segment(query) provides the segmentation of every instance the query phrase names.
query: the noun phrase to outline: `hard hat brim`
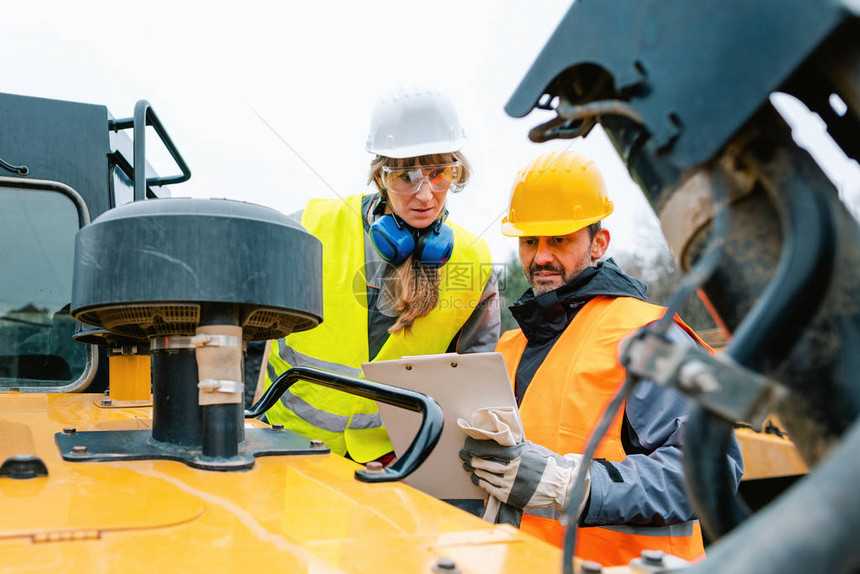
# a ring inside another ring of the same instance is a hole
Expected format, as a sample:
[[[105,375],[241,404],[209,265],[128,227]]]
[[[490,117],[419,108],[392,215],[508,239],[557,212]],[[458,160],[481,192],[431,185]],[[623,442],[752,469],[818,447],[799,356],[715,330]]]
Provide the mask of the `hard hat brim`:
[[[366,148],[368,152],[381,156],[398,159],[417,157],[436,154],[451,153],[458,151],[462,148],[465,143],[465,138],[461,138],[453,141],[424,143],[390,149],[368,145]]]
[[[507,217],[502,220],[502,234],[509,237],[539,237],[544,236],[551,237],[568,235],[585,228],[592,224],[605,218],[609,213],[598,217],[574,221],[567,220],[563,221],[553,221],[514,223],[508,221]]]

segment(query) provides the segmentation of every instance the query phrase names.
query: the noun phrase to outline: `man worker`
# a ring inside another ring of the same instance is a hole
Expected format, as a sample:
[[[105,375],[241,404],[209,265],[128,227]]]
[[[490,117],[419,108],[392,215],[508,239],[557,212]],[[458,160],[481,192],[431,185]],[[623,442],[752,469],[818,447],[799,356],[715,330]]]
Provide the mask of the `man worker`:
[[[626,564],[646,549],[661,550],[692,561],[704,554],[700,527],[684,491],[681,447],[688,403],[682,396],[651,381],[640,381],[604,437],[589,468],[582,469],[582,453],[605,408],[621,387],[627,374],[619,362],[619,342],[642,327],[661,318],[666,309],[646,302],[645,284],[624,274],[611,258],[600,262],[610,243],[610,233],[600,223],[614,209],[595,163],[572,151],[543,154],[521,171],[513,188],[508,213],[502,224],[503,234],[519,238],[519,258],[531,287],[510,309],[520,328],[504,333],[495,349],[503,354],[514,388],[526,441],[508,448],[491,441],[468,438],[461,455],[473,481],[504,504],[523,509],[521,529],[562,547],[567,507],[575,504],[580,526],[576,556],[608,566]],[[675,341],[705,345],[679,318],[667,333]],[[584,499],[567,501],[573,481],[580,471],[588,472]],[[738,483],[744,470],[736,441],[729,450]]]

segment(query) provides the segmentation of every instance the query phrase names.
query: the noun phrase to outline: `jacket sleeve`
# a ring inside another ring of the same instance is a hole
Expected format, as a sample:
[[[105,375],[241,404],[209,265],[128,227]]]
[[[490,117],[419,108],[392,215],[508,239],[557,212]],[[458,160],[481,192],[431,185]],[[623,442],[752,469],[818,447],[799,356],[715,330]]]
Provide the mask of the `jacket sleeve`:
[[[493,272],[489,278],[482,293],[481,298],[472,313],[449,345],[448,352],[467,353],[490,352],[494,351],[500,336],[501,321],[500,312],[500,302],[497,277]]]
[[[690,401],[676,391],[660,386],[652,381],[645,380],[639,382],[625,406],[622,439],[627,456],[619,462],[594,461],[591,466],[591,492],[588,510],[582,521],[587,525],[627,524],[658,526],[682,522],[696,518],[685,492],[682,462],[683,439]],[[736,490],[743,472],[741,452],[736,439],[732,437],[727,456],[733,468],[736,481],[732,486]],[[670,332],[673,339],[693,341],[684,331],[677,326]]]

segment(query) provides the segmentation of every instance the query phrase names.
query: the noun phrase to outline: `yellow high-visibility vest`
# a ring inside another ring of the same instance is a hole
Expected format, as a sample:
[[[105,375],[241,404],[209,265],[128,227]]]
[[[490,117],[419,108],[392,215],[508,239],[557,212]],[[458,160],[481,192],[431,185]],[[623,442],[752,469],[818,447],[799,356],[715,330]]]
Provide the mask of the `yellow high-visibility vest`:
[[[272,342],[265,378],[265,387],[292,366],[312,366],[361,377],[361,364],[369,361],[367,291],[365,272],[365,237],[361,212],[362,195],[355,195],[345,199],[318,199],[309,201],[303,213],[302,225],[323,243],[323,321],[319,326]],[[270,423],[282,423],[285,427],[309,438],[323,440],[332,451],[341,455],[347,453],[358,462],[373,460],[393,450],[375,402],[299,380],[266,415]],[[398,359],[405,355],[444,353],[455,336],[480,302],[482,294],[492,272],[490,253],[485,242],[449,221],[454,233],[454,248],[450,259],[441,269],[439,302],[431,313],[414,321],[410,334],[402,331],[389,337],[373,361]]]

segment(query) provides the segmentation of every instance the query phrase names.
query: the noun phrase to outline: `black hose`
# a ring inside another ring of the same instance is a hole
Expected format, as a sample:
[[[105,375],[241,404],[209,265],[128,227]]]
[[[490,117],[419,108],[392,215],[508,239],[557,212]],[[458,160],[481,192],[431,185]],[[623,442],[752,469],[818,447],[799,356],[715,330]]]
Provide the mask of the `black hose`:
[[[567,510],[568,526],[565,532],[563,547],[563,574],[574,574],[573,567],[573,558],[576,545],[577,525],[577,518],[576,513],[579,506],[576,501],[582,500],[584,493],[586,471],[590,466],[598,446],[621,407],[630,395],[638,382],[633,376],[627,376],[622,386],[606,408],[600,420],[592,433],[584,451],[582,461],[582,470],[578,473],[571,489],[572,493],[568,499],[570,502]]]
[[[751,513],[748,507],[737,495],[738,477],[727,454],[734,436],[734,425],[712,414],[699,405],[694,405],[690,412],[684,439],[685,448],[683,460],[687,494],[700,519],[704,531],[711,542],[716,541],[747,519]]]
[[[789,161],[773,151],[781,149],[781,140],[765,139],[748,149],[744,156],[755,168],[778,208],[783,229],[783,250],[777,271],[762,295],[737,329],[725,354],[743,367],[765,373],[785,357],[819,307],[831,279],[834,244],[834,226],[828,195],[817,187],[806,188],[804,177],[797,181],[783,173]],[[697,407],[690,417],[684,444],[695,445],[695,449],[685,449],[684,464],[687,492],[705,531],[713,542],[735,529],[751,512],[730,486],[736,483],[727,450],[733,431],[731,424],[705,412]],[[806,165],[801,161],[796,161],[794,167]]]
[[[759,175],[759,179],[778,210],[783,233],[783,248],[776,272],[760,297],[733,334],[733,339],[725,353],[742,366],[765,374],[786,357],[822,304],[833,276],[836,247],[836,224],[832,207],[836,197],[823,185],[810,185],[804,170],[819,170],[806,153],[794,148],[787,128],[778,129],[773,125],[775,110],[761,120],[777,135],[752,144],[743,156]]]
[[[773,503],[761,510],[717,543],[709,547],[707,559],[685,570],[685,574],[720,574],[732,572],[748,574],[805,574],[816,573],[839,574],[855,574],[860,571],[860,546],[857,542],[860,529],[860,498],[857,486],[860,482],[860,424],[856,421],[826,459]]]

